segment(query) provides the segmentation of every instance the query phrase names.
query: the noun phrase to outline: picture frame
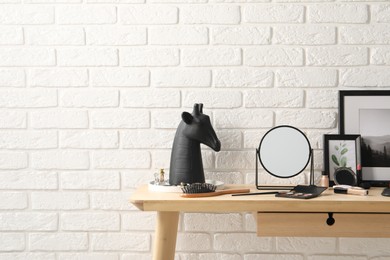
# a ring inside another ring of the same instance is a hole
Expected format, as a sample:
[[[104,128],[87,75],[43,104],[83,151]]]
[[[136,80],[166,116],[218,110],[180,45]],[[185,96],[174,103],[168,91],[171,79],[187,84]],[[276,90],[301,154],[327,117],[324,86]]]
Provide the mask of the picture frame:
[[[390,140],[390,90],[345,90],[339,92],[339,134],[361,134],[362,144],[361,150],[362,164],[362,182],[367,182],[377,186],[386,186],[390,180],[390,154]]]
[[[328,174],[329,178],[329,186],[331,187],[335,185],[334,174],[338,169],[347,168],[351,170],[356,174],[357,182],[358,184],[361,180],[361,156],[360,152],[361,148],[361,135],[348,135],[326,134],[324,137],[324,171]]]

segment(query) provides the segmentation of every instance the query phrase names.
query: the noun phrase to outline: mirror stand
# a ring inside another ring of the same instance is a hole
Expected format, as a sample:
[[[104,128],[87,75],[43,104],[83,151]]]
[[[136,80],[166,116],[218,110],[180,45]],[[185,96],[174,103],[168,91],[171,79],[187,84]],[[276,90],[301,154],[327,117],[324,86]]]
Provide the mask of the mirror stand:
[[[256,188],[259,190],[290,190],[295,187],[294,186],[276,185],[263,185],[259,184],[259,179],[258,166],[258,162],[260,154],[260,150],[258,149],[256,149],[256,153],[255,154],[256,156],[255,161],[256,159],[255,168],[255,176]]]
[[[255,160],[256,160],[255,167],[255,176],[256,188],[259,190],[289,190],[293,189],[297,187],[316,187],[314,184],[314,156],[313,149],[310,149],[310,161],[311,159],[310,166],[310,177],[309,186],[301,185],[296,186],[282,185],[263,185],[259,184],[258,162],[259,154],[260,153],[259,149],[256,149]]]
[[[311,151],[311,157],[310,172],[310,180],[309,184],[310,186],[314,186],[314,153],[312,148]]]
[[[291,190],[288,192],[281,192],[276,195],[278,197],[285,197],[306,199],[316,197],[322,193],[327,187],[317,187],[314,183],[314,154],[309,141],[303,132],[294,127],[285,125],[275,127],[267,132],[263,137],[256,152],[256,188],[259,190]],[[309,185],[298,185],[294,186],[284,185],[263,185],[259,184],[259,180],[258,159],[263,167],[263,169],[271,175],[278,178],[292,178],[303,172],[310,163],[310,176]]]

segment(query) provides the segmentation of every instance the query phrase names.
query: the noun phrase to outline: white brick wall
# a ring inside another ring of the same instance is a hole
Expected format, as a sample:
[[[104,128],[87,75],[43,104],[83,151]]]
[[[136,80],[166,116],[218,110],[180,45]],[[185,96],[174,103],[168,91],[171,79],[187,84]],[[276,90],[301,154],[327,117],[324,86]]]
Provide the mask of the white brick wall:
[[[207,177],[231,183],[254,183],[254,150],[263,134],[274,125],[289,124],[304,129],[315,150],[317,172],[322,168],[322,134],[337,133],[337,94],[339,89],[390,89],[390,2],[386,0],[1,0],[0,8],[0,259],[59,260],[142,260],[151,258],[155,213],[139,211],[127,201],[136,187],[150,181],[158,168],[168,168],[172,142],[182,111],[191,111],[193,103],[204,103],[204,111],[209,115],[222,144],[222,152],[215,153],[209,149],[202,149],[203,162]],[[256,238],[255,223],[250,213],[223,213],[215,214],[183,213],[180,220],[176,260],[253,260],[258,259],[291,260],[382,260],[390,258],[389,239],[339,238]],[[305,174],[293,180],[305,181]],[[268,176],[264,181],[276,181]]]

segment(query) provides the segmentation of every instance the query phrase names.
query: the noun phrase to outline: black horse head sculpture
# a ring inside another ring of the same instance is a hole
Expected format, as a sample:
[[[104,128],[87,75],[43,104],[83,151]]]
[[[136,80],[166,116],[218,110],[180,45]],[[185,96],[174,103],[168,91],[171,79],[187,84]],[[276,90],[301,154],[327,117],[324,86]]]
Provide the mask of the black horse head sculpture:
[[[172,185],[178,185],[181,183],[204,183],[205,181],[200,145],[202,143],[208,146],[217,152],[221,150],[221,144],[211,124],[209,116],[203,114],[203,104],[195,104],[192,114],[185,112],[182,113],[182,120],[179,125],[174,139],[171,156],[170,166],[169,183]]]

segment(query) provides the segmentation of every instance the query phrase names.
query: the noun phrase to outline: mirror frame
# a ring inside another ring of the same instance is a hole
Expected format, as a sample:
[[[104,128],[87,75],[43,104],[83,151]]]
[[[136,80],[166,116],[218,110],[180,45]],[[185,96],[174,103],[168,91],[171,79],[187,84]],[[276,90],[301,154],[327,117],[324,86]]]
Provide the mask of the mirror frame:
[[[295,127],[288,125],[282,125],[274,127],[265,133],[260,142],[259,146],[256,150],[256,185],[257,189],[262,190],[260,189],[273,190],[277,189],[282,190],[289,190],[295,187],[295,185],[275,185],[277,186],[271,185],[261,185],[259,184],[258,169],[258,160],[259,160],[264,170],[269,174],[277,178],[280,178],[285,179],[294,177],[298,175],[304,171],[305,170],[312,159],[313,153],[310,142],[307,137],[302,131]],[[303,168],[298,172],[290,176],[286,176],[286,177],[276,175],[268,170],[263,164],[262,159],[261,161],[260,149],[264,139],[268,134],[276,129],[283,128],[287,128],[291,128],[298,132],[304,137],[307,142],[309,151],[307,161]]]

